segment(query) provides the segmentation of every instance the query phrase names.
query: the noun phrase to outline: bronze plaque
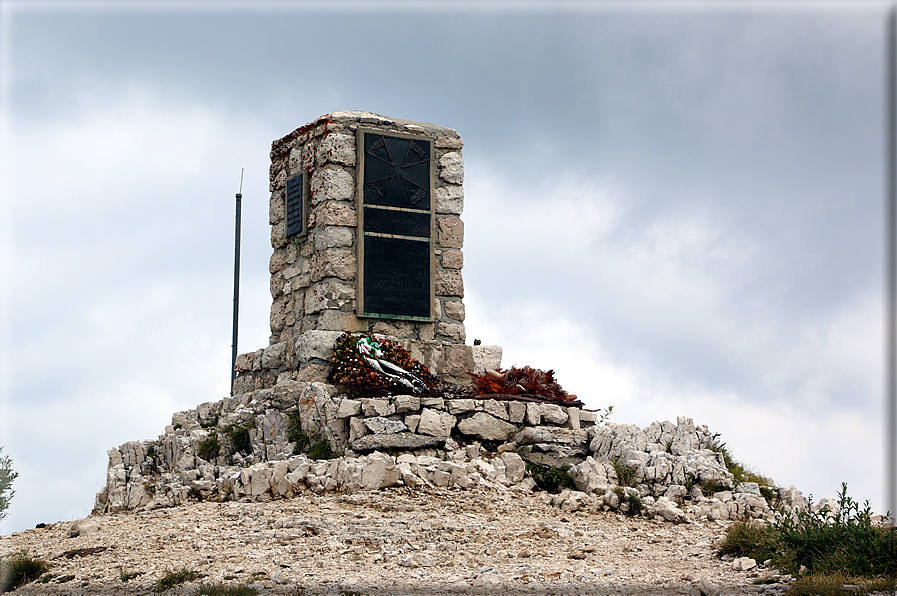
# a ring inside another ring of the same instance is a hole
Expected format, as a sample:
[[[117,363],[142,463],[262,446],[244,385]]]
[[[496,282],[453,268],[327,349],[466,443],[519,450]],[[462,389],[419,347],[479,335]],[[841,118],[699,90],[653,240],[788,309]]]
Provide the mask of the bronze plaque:
[[[417,135],[400,135],[372,129],[359,129],[357,142],[359,161],[358,181],[359,243],[359,316],[419,320],[432,320],[434,255],[432,197],[434,183],[432,139]]]

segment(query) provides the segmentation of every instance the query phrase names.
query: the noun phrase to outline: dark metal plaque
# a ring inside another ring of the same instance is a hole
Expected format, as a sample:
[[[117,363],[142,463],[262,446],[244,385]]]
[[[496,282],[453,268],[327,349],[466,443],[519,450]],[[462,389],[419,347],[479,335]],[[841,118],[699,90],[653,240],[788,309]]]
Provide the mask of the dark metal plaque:
[[[289,178],[286,182],[286,234],[288,238],[303,231],[303,176],[300,174]]]
[[[413,317],[429,317],[431,309],[430,284],[430,243],[426,241],[370,236],[364,236],[364,314],[371,314]]]
[[[364,232],[369,232],[426,238],[430,238],[430,215],[428,211],[419,212],[401,211],[393,209],[385,209],[366,206],[364,210]]]
[[[381,205],[426,210],[430,210],[430,141],[416,138],[396,137],[376,133],[364,132],[364,159],[363,200],[365,204]]]

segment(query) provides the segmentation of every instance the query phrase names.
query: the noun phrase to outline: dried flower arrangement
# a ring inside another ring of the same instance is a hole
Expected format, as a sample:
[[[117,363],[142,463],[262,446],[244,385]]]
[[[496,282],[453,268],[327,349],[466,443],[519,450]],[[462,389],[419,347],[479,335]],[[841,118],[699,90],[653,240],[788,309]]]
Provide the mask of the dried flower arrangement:
[[[365,358],[359,350],[359,341],[364,346],[377,345],[382,353],[381,359],[398,367],[413,376],[424,385],[423,393],[427,393],[437,385],[437,379],[426,367],[411,356],[409,352],[389,339],[375,339],[369,335],[344,333],[336,342],[331,363],[330,381],[359,397],[375,397],[399,393],[409,393],[409,387],[398,380],[395,375],[391,376],[377,370],[366,362]]]
[[[568,394],[555,380],[553,370],[544,371],[527,366],[520,368],[513,366],[509,369],[487,370],[483,374],[477,375],[471,374],[474,384],[475,392],[480,395],[493,395],[514,396],[518,398],[527,398],[543,401],[555,402],[566,406],[575,405],[581,405],[576,396]]]

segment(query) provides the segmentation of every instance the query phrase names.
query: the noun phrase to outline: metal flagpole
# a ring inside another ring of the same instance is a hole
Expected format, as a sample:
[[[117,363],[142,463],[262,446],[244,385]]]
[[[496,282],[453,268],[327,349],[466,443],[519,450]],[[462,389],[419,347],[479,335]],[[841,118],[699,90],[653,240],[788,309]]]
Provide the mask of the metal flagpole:
[[[240,191],[236,195],[235,249],[234,272],[233,324],[232,341],[231,386],[230,395],[233,396],[233,387],[236,375],[235,365],[237,354],[238,332],[239,294],[240,250],[241,224],[241,209],[242,191],[243,173],[244,169],[241,169]]]
[[[893,525],[897,520],[897,369],[897,296],[897,3],[888,11],[886,34],[886,92],[886,174],[887,178],[886,201],[887,220],[886,225],[887,240],[886,271],[886,334],[885,449],[885,463],[886,505]]]

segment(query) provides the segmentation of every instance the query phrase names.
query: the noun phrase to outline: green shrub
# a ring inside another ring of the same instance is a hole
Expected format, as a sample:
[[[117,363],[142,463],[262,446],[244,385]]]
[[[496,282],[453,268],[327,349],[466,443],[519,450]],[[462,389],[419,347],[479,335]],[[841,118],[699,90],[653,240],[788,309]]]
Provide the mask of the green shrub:
[[[560,493],[564,488],[575,489],[575,483],[569,473],[571,466],[567,465],[559,467],[554,467],[530,462],[526,462],[526,468],[532,477],[538,489],[555,494]]]
[[[761,561],[772,559],[775,554],[777,547],[773,528],[769,525],[754,521],[736,521],[730,525],[723,540],[719,545],[719,555],[730,555],[734,557],[741,557],[746,556]]]
[[[339,454],[332,450],[332,446],[329,440],[325,438],[319,438],[309,449],[306,456],[311,459],[332,459],[339,456]]]
[[[613,490],[619,499],[621,504],[626,504],[627,506],[624,510],[625,513],[632,516],[640,514],[645,508],[640,496],[627,491],[622,486],[616,486]]]
[[[299,452],[304,453],[311,459],[332,459],[340,455],[332,449],[332,445],[327,438],[319,434],[312,435],[303,431],[301,424],[301,419],[298,413],[290,413],[288,416],[288,422],[286,434],[287,440],[294,444],[294,452]]]
[[[824,585],[826,577],[834,577],[837,573],[851,579],[850,583],[858,583],[857,578],[870,581],[876,578],[892,581],[897,579],[897,531],[872,525],[870,508],[867,501],[863,509],[847,495],[847,484],[842,484],[839,500],[840,511],[833,517],[826,506],[817,511],[803,511],[793,515],[778,511],[773,522],[765,526],[754,523],[734,523],[729,528],[719,550],[721,555],[748,556],[757,560],[771,559],[775,566],[789,573],[796,574],[803,566]]]
[[[175,586],[198,579],[199,575],[195,571],[184,568],[176,570],[172,570],[168,572],[161,578],[157,581],[154,587],[154,591],[158,593],[163,592]]]
[[[201,458],[207,461],[212,461],[218,456],[220,448],[220,443],[218,433],[214,432],[205,439],[200,442],[197,450],[197,454]]]
[[[26,553],[22,552],[14,554],[7,558],[0,561],[0,592],[6,592],[14,590],[21,586],[36,580],[48,571],[49,565],[42,560],[28,557]]]
[[[224,432],[228,439],[229,447],[229,455],[233,455],[239,452],[250,453],[252,449],[250,437],[250,430],[255,427],[255,422],[254,421],[245,422],[241,424],[229,424],[224,428]]]
[[[299,414],[294,412],[288,414],[288,421],[286,435],[287,441],[293,444],[297,452],[307,452],[312,444],[313,437],[303,431]]]
[[[12,461],[7,455],[0,458],[0,520],[4,519],[7,515],[6,511],[15,492],[11,487],[13,482],[19,474],[12,469]],[[3,447],[0,447],[0,452],[2,452]]]

